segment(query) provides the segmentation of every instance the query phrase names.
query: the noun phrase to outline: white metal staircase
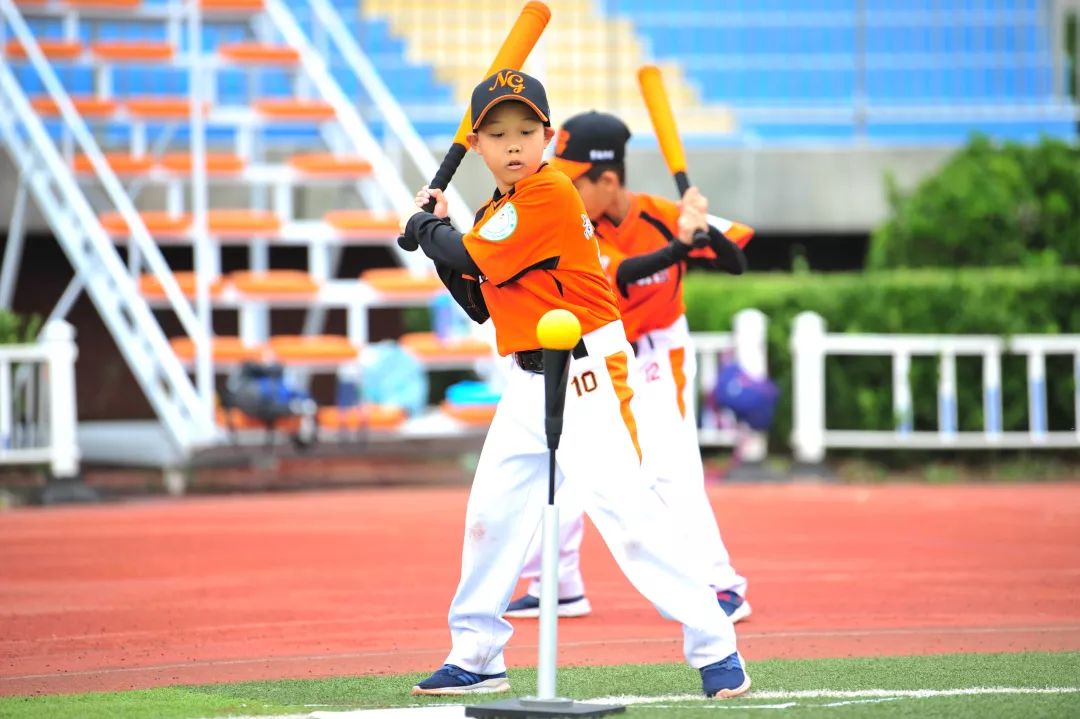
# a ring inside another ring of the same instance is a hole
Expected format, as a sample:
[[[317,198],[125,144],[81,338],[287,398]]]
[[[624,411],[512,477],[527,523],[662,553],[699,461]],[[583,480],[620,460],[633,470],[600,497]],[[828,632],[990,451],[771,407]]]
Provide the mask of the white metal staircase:
[[[36,113],[6,64],[0,64],[0,131],[8,152],[75,270],[77,279],[91,298],[172,441],[183,451],[214,442],[217,434],[211,414],[198,397],[194,385],[174,353],[144,298],[139,295],[118,253]],[[160,281],[173,308],[187,332],[196,343],[205,343],[205,332],[179,288],[160,253],[87,128],[39,48],[36,41],[12,0],[0,0],[0,10],[29,56],[81,150],[90,158],[107,192],[132,229],[132,237],[148,266]]]
[[[323,0],[36,0],[22,8],[13,0],[0,0],[0,137],[20,174],[21,182],[0,278],[0,305],[10,305],[23,237],[22,219],[28,195],[38,204],[76,272],[52,314],[62,319],[81,291],[87,291],[155,412],[172,448],[166,466],[180,467],[195,453],[236,440],[223,430],[215,395],[215,377],[239,367],[239,356],[219,357],[219,343],[291,364],[298,373],[340,371],[368,341],[367,312],[373,308],[427,305],[442,285],[401,293],[362,279],[337,277],[338,259],[346,245],[383,245],[409,270],[431,270],[420,255],[399,251],[385,215],[411,209],[413,190],[403,182],[401,164],[407,160],[422,177],[433,176],[438,164],[334,6]],[[221,250],[224,245],[247,247],[247,274],[269,273],[271,244],[306,247],[307,271],[316,289],[300,295],[252,289],[222,270]],[[347,337],[330,337],[348,345],[340,356],[284,359],[272,336],[270,312],[277,309],[305,309],[304,337],[321,334],[328,309],[346,310]],[[293,194],[317,187],[351,187],[363,212],[376,216],[368,227],[343,227],[326,217],[297,216]],[[216,102],[220,72],[236,68],[256,75],[269,67],[289,75],[289,95]],[[333,160],[369,164],[369,170],[306,170],[281,154],[307,141],[276,143],[267,129],[281,126],[310,128]],[[123,71],[144,65],[187,75],[187,90],[178,96],[150,94],[148,105],[124,92]],[[431,408],[427,413],[387,433],[386,438],[455,437],[477,422]],[[408,345],[428,370],[474,368],[491,357],[484,344],[472,348]],[[356,75],[383,127],[380,140],[354,100],[344,92],[331,71],[332,59]],[[153,465],[166,454],[148,450],[139,439],[95,427],[90,436]],[[201,33],[237,25],[254,47],[254,58],[231,55]],[[214,170],[209,146],[211,127],[231,132],[236,168]],[[247,196],[236,210],[271,222],[221,228],[222,197]],[[163,244],[190,249],[194,272],[182,282],[161,253]],[[130,25],[138,42],[123,38],[108,49],[95,24]],[[48,95],[31,96],[6,53],[15,52]],[[239,337],[215,337],[213,313],[236,312]],[[190,132],[182,167],[170,165],[166,157],[178,129]],[[457,191],[447,193],[454,222],[467,227],[472,214]],[[75,72],[92,71],[92,97],[65,90]],[[177,318],[186,338],[167,337],[156,313]],[[260,104],[259,99],[282,100],[285,110],[276,114]],[[392,161],[382,144],[391,138],[401,151]],[[150,26],[158,28],[157,38],[138,34]],[[122,125],[119,136],[106,127]]]

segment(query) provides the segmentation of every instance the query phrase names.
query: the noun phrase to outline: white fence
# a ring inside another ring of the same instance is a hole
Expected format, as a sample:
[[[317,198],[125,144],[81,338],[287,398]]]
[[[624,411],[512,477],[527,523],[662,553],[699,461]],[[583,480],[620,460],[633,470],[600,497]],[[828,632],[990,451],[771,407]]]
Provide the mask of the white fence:
[[[767,350],[767,317],[757,309],[748,309],[737,312],[733,319],[733,330],[729,333],[694,333],[693,337],[698,355],[698,387],[700,392],[712,392],[717,383],[719,363],[722,358],[731,357],[750,375],[756,378],[768,377]],[[737,446],[739,456],[742,462],[760,462],[767,455],[767,439],[764,433],[752,431],[738,425],[732,417],[723,412],[718,418],[703,408],[699,439],[702,446]]]
[[[48,464],[52,476],[58,478],[73,478],[79,473],[79,452],[76,440],[76,413],[74,365],[77,354],[73,327],[65,321],[54,320],[47,323],[38,342],[34,344],[0,346],[0,464]]]
[[[793,362],[793,451],[796,462],[817,463],[823,460],[827,448],[950,449],[1031,448],[1080,448],[1080,335],[1020,335],[1009,338],[981,335],[922,335],[828,334],[822,317],[806,311],[795,318],[791,342]],[[830,355],[888,356],[892,357],[892,394],[896,427],[893,431],[869,430],[829,430],[826,426],[825,358]],[[1045,359],[1050,354],[1073,355],[1076,386],[1074,403],[1077,421],[1071,431],[1048,431]],[[1026,355],[1029,413],[1028,431],[1002,431],[1001,357],[1003,353]],[[909,380],[910,365],[912,356],[935,356],[939,358],[937,401],[938,430],[934,431],[913,430],[913,403]],[[956,363],[957,356],[981,356],[984,412],[983,431],[959,431],[957,422]]]

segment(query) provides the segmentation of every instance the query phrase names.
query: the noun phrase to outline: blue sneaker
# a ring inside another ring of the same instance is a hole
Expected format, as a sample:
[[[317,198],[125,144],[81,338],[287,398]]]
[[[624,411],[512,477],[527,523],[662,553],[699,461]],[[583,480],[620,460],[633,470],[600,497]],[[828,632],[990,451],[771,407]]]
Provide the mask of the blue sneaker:
[[[512,601],[504,612],[504,617],[513,618],[539,618],[540,599],[536,597],[526,594]],[[558,604],[558,616],[567,618],[587,616],[591,611],[591,605],[584,595],[567,598],[560,598]]]
[[[412,695],[454,695],[500,693],[509,691],[510,687],[506,672],[488,675],[472,673],[452,664],[446,664],[430,676],[413,687]]]
[[[710,698],[729,698],[738,696],[748,691],[751,685],[751,680],[745,670],[741,656],[736,652],[722,660],[701,668],[702,685],[705,695]]]
[[[736,623],[750,616],[752,611],[749,603],[740,595],[732,591],[721,591],[717,593],[717,599],[719,604],[732,623]]]

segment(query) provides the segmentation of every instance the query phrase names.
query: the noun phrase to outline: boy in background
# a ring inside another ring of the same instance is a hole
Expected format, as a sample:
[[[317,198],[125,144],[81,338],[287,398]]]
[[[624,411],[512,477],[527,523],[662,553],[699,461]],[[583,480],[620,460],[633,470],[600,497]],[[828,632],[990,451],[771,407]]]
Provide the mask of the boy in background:
[[[657,479],[655,490],[665,504],[675,512],[682,537],[700,552],[705,573],[722,609],[734,624],[751,615],[751,606],[745,599],[747,580],[734,570],[706,495],[695,408],[696,352],[686,323],[682,279],[689,265],[695,263],[733,274],[741,274],[747,265],[741,249],[753,234],[745,231],[731,242],[716,227],[708,227],[708,246],[694,248],[692,234],[707,211],[708,203],[695,186],[690,188],[679,205],[664,198],[629,191],[625,184],[625,147],[632,133],[622,121],[608,113],[588,112],[569,118],[559,130],[552,165],[571,178],[596,229],[602,265],[617,296],[624,327],[637,356],[638,394],[642,406],[641,433],[645,462]],[[564,511],[560,536],[559,616],[582,617],[591,612],[580,570],[580,548],[585,524],[581,512]],[[526,593],[509,604],[505,617],[530,618],[539,616],[540,544],[534,541],[521,576],[531,581]]]

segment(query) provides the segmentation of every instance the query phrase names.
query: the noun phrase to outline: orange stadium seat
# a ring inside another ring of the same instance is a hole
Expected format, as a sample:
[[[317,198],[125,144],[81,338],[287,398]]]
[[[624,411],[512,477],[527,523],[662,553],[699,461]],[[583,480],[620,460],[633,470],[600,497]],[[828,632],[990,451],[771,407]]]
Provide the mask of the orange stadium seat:
[[[335,210],[324,214],[324,220],[342,235],[348,237],[375,237],[396,237],[399,232],[399,220],[395,214],[368,210]]]
[[[228,276],[228,280],[238,291],[251,295],[301,296],[317,294],[320,285],[308,274],[298,270],[270,270],[262,272],[244,270],[233,272]]]
[[[207,173],[213,175],[229,175],[241,173],[246,165],[243,158],[233,153],[213,152],[207,152],[205,156]],[[193,162],[190,154],[185,152],[164,154],[160,159],[159,163],[161,167],[172,172],[187,174],[191,172]]]
[[[270,338],[268,345],[275,359],[287,364],[320,363],[328,363],[352,361],[359,355],[359,351],[346,337],[337,335],[317,335],[313,336],[295,335],[278,335]]]
[[[287,98],[276,98],[259,100],[254,103],[254,107],[257,112],[269,118],[286,121],[323,121],[332,119],[335,115],[333,108],[324,101]]]
[[[296,64],[299,60],[299,53],[291,47],[286,46],[249,42],[242,42],[223,45],[218,48],[218,52],[221,57],[237,63],[252,64],[289,65]]]
[[[361,272],[360,279],[378,292],[389,295],[404,295],[408,296],[419,295],[432,295],[441,290],[444,286],[438,276],[433,273],[417,274],[405,268],[375,268]]]
[[[192,221],[191,215],[187,213],[172,214],[167,211],[144,211],[139,214],[151,234],[157,236],[167,236],[171,237],[184,235],[189,231]],[[122,215],[118,212],[106,212],[99,216],[101,223],[110,234],[117,235],[128,235],[130,230]]]
[[[79,57],[83,51],[82,45],[78,42],[37,38],[37,42],[45,57],[51,60],[69,60]],[[5,51],[8,56],[14,58],[26,58],[27,54],[25,49],[18,40],[10,40],[5,47]]]
[[[134,8],[140,5],[143,0],[66,0],[68,5],[81,8],[95,7],[114,8]]]
[[[443,413],[465,424],[480,426],[491,424],[498,404],[482,405],[457,405],[444,401],[440,407]]]
[[[280,219],[272,212],[259,210],[237,209],[214,209],[207,212],[207,220],[209,231],[214,234],[221,236],[249,236],[256,235],[261,236],[277,234],[281,227]]]
[[[102,41],[91,44],[91,52],[98,59],[113,62],[161,62],[170,60],[174,53],[173,47],[168,43],[160,42],[134,41]]]
[[[216,411],[217,423],[221,426],[230,427],[237,430],[258,429],[266,429],[266,423],[247,414],[236,408],[231,408],[227,416],[224,408],[218,407]],[[274,426],[276,430],[286,432],[294,432],[299,431],[302,421],[300,417],[281,418]]]
[[[297,171],[312,175],[318,175],[355,177],[371,175],[372,167],[367,160],[357,157],[339,157],[329,153],[305,153],[292,156],[288,161],[290,166]]]
[[[217,336],[212,339],[212,354],[215,362],[233,362],[258,361],[262,359],[265,351],[263,347],[245,345],[239,337],[223,336]],[[195,357],[195,347],[194,342],[190,337],[184,336],[170,339],[170,344],[177,355],[182,361],[193,361]]]
[[[464,337],[446,341],[440,340],[433,332],[415,332],[401,335],[398,340],[399,344],[421,358],[430,360],[467,359],[471,358],[484,359],[492,355],[492,347],[479,338],[471,337]]]
[[[190,102],[188,97],[164,97],[152,97],[136,98],[125,101],[125,107],[132,116],[143,118],[174,119],[184,119],[190,117]],[[208,111],[209,105],[204,103],[204,114]]]
[[[71,96],[71,100],[77,112],[86,117],[104,117],[112,115],[116,110],[117,104],[114,100],[84,96]],[[48,116],[56,116],[60,114],[57,105],[51,97],[45,96],[40,96],[32,99],[31,103],[33,108],[40,114]]]
[[[152,298],[164,298],[165,294],[162,286],[155,275],[147,273],[140,276],[139,281],[139,290],[144,296]],[[185,297],[194,298],[196,289],[195,282],[195,273],[190,271],[177,271],[172,274]],[[219,296],[223,288],[223,281],[219,277],[210,284],[210,296]]]
[[[263,6],[263,0],[201,0],[201,6],[205,11],[212,12],[216,11],[223,12],[257,12],[262,10]]]
[[[152,158],[145,156],[135,156],[125,153],[105,153],[104,156],[107,163],[117,175],[130,175],[141,174],[149,171],[154,164]],[[76,155],[73,160],[73,168],[75,172],[83,174],[93,173],[94,171],[89,159],[86,155]]]
[[[346,430],[355,431],[363,429],[394,429],[400,427],[407,419],[407,414],[404,408],[389,406],[365,404],[361,406],[345,408],[331,407],[323,407],[318,410],[317,421],[320,427],[333,430]]]

